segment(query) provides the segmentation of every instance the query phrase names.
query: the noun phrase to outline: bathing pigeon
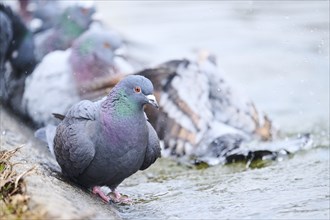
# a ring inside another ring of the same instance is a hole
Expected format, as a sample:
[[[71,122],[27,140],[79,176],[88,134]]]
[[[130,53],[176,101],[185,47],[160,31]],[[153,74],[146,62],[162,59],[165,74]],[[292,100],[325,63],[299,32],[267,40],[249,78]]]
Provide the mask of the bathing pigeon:
[[[1,3],[0,5],[1,27],[1,49],[0,71],[1,77],[0,76],[1,92],[1,99],[17,112],[20,112],[20,108],[17,108],[20,104],[23,91],[25,78],[34,70],[36,63],[36,59],[34,53],[34,46],[33,35],[27,28],[20,17],[15,13],[12,10],[9,6],[6,6]],[[5,70],[4,65],[8,66]]]
[[[57,161],[61,167],[63,174],[67,175],[70,179],[87,188],[92,187],[94,193],[99,195],[104,201],[109,202],[111,199],[100,190],[100,186],[108,186],[114,195],[114,202],[126,202],[116,190],[117,186],[125,179],[139,170],[143,170],[149,167],[160,155],[160,147],[157,135],[153,128],[147,120],[143,110],[145,105],[149,105],[158,108],[156,100],[153,94],[153,86],[151,82],[144,77],[131,75],[126,77],[122,80],[112,89],[107,97],[97,102],[93,102],[85,100],[80,102],[72,107],[67,113],[57,128],[54,140],[54,150]]]
[[[258,147],[252,148],[248,143],[255,140],[268,141],[276,138],[277,131],[267,115],[257,110],[256,106],[245,94],[241,93],[229,82],[224,73],[217,66],[215,56],[204,51],[199,54],[198,59],[186,59],[169,61],[155,68],[147,69],[137,73],[150,79],[155,87],[155,95],[159,101],[160,109],[156,115],[153,109],[147,109],[150,121],[155,128],[160,139],[164,141],[164,156],[173,157],[177,160],[184,162],[189,161],[195,163],[203,162],[212,165],[246,159],[257,159],[269,155],[275,156],[282,150],[283,144],[279,144],[278,150],[274,146],[270,147],[264,144],[255,143]],[[305,136],[285,143],[285,146],[306,146],[310,136]]]
[[[62,12],[55,27],[51,28],[46,31],[41,32],[35,35],[35,42],[37,47],[36,54],[38,60],[41,61],[44,56],[50,52],[57,50],[64,50],[70,47],[75,39],[80,36],[83,32],[87,30],[89,26],[93,21],[92,16],[95,12],[95,8],[93,4],[80,4],[78,1],[74,4],[70,5],[66,8]]]
[[[55,112],[61,114],[65,114],[68,109],[74,104],[83,99],[88,99],[93,100],[105,96],[109,91],[122,77],[117,77],[120,75],[125,75],[134,71],[127,68],[122,68],[123,59],[115,54],[118,48],[122,46],[120,37],[117,33],[95,27],[91,28],[79,37],[73,44],[72,48],[62,51],[54,51],[45,56],[41,63],[37,67],[33,73],[26,79],[25,85],[25,89],[22,102],[22,107],[26,113],[35,123],[38,127],[49,124],[56,124],[57,120],[53,118],[52,113]]]

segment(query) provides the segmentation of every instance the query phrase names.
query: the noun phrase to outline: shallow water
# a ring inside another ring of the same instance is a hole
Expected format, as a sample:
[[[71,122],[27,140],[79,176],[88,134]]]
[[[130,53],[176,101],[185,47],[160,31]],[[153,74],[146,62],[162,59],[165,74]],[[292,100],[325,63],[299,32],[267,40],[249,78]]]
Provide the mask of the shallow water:
[[[214,167],[203,170],[179,168],[165,161],[160,162],[144,175],[140,174],[127,180],[121,188],[123,192],[131,195],[137,202],[129,207],[119,207],[120,214],[124,219],[159,218],[201,219],[246,218],[258,219],[281,218],[293,218],[297,219],[308,218],[329,218],[329,160],[324,149],[315,149],[310,152],[297,155],[289,160],[271,165],[260,169],[247,170],[241,165],[221,167]]]
[[[229,2],[225,1],[200,2],[196,1],[169,1],[143,1],[106,2],[100,1],[97,8],[103,15],[106,22],[137,44],[130,48],[131,53],[154,64],[177,58],[182,58],[199,48],[211,50],[218,57],[218,62],[239,89],[247,92],[259,107],[268,113],[285,135],[293,135],[302,132],[312,132],[314,136],[314,148],[297,154],[280,162],[273,162],[260,169],[246,169],[244,164],[221,166],[200,170],[188,168],[163,159],[159,161],[147,171],[141,172],[126,180],[119,188],[124,193],[130,195],[136,202],[131,206],[117,206],[119,215],[125,219],[142,219],[159,218],[182,219],[267,218],[300,219],[304,218],[329,219],[330,215],[329,168],[329,1],[286,1],[282,2],[244,1]]]

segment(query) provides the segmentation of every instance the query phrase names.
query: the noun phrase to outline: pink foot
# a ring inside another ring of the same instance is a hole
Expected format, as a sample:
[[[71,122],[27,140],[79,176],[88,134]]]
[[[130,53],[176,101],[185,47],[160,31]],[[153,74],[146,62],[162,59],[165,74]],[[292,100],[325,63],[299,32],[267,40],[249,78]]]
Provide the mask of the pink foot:
[[[108,204],[111,199],[110,197],[104,194],[102,190],[101,190],[99,186],[96,186],[92,188],[92,193],[101,197],[104,202],[105,200],[106,204],[107,202]]]
[[[108,195],[110,196],[105,195],[104,193],[99,186],[96,186],[92,188],[92,193],[99,196],[104,201],[107,203],[109,203],[111,201],[115,202],[113,203],[126,204],[132,204],[132,200],[126,196],[122,196],[120,193],[115,190],[111,190],[113,191]]]

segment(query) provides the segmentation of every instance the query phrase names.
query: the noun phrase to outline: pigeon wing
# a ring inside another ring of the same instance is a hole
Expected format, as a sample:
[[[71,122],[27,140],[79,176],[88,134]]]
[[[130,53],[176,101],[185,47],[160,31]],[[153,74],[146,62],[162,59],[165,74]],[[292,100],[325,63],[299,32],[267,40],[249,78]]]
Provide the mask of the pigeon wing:
[[[214,55],[208,54],[205,56],[200,56],[197,62],[198,62],[199,70],[208,76],[210,87],[209,93],[210,102],[212,106],[213,114],[216,121],[223,123],[242,131],[251,136],[255,136],[261,139],[266,140],[271,139],[275,131],[269,118],[264,114],[258,110],[251,99],[245,95],[243,91],[240,91],[238,87],[233,86],[229,79],[227,78],[225,73],[218,67],[214,61]]]
[[[208,95],[209,93],[209,85],[206,76],[200,73],[196,64],[187,60],[175,60],[166,63],[154,69],[138,73],[150,79],[153,83],[156,91],[156,95],[160,105],[160,111],[156,118],[149,117],[161,139],[164,140],[164,146],[167,152],[177,155],[191,154],[197,146],[207,128],[207,124],[211,121],[212,117]]]
[[[89,129],[93,124],[95,117],[97,109],[97,105],[89,101],[85,100],[80,102],[72,107],[68,112],[65,118],[61,124],[57,128],[56,135],[54,141],[54,147],[56,158],[61,167],[64,173],[73,179],[75,179],[88,167],[90,163],[93,159],[95,154],[95,146],[89,134]]]
[[[140,169],[140,170],[144,170],[148,168],[149,166],[155,162],[157,158],[161,156],[161,152],[160,143],[156,132],[152,126],[149,122],[147,122],[148,127],[148,131],[149,135],[148,138],[148,144],[144,161]]]

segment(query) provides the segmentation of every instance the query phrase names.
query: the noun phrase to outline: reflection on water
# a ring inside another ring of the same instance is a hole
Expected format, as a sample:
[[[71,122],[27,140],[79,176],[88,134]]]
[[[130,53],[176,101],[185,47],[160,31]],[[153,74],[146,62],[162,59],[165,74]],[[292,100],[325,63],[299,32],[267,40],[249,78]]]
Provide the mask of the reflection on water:
[[[247,92],[261,109],[266,111],[287,135],[311,131],[314,135],[315,148],[307,152],[302,152],[287,160],[272,163],[268,166],[260,169],[247,169],[241,164],[199,170],[183,167],[164,159],[158,162],[149,170],[141,172],[126,180],[119,188],[122,192],[131,196],[137,202],[132,206],[118,206],[121,217],[129,219],[154,218],[214,219],[225,218],[318,218],[329,219],[329,213],[329,39],[329,1],[276,2],[250,1],[235,2],[219,1],[206,2],[190,1],[169,2],[163,1],[126,2],[112,1],[108,2],[100,1],[98,6],[107,23],[122,32],[129,40],[140,43],[135,47],[130,48],[133,54],[153,64],[186,56],[192,51],[199,48],[209,49],[217,55],[219,64],[238,87]]]

